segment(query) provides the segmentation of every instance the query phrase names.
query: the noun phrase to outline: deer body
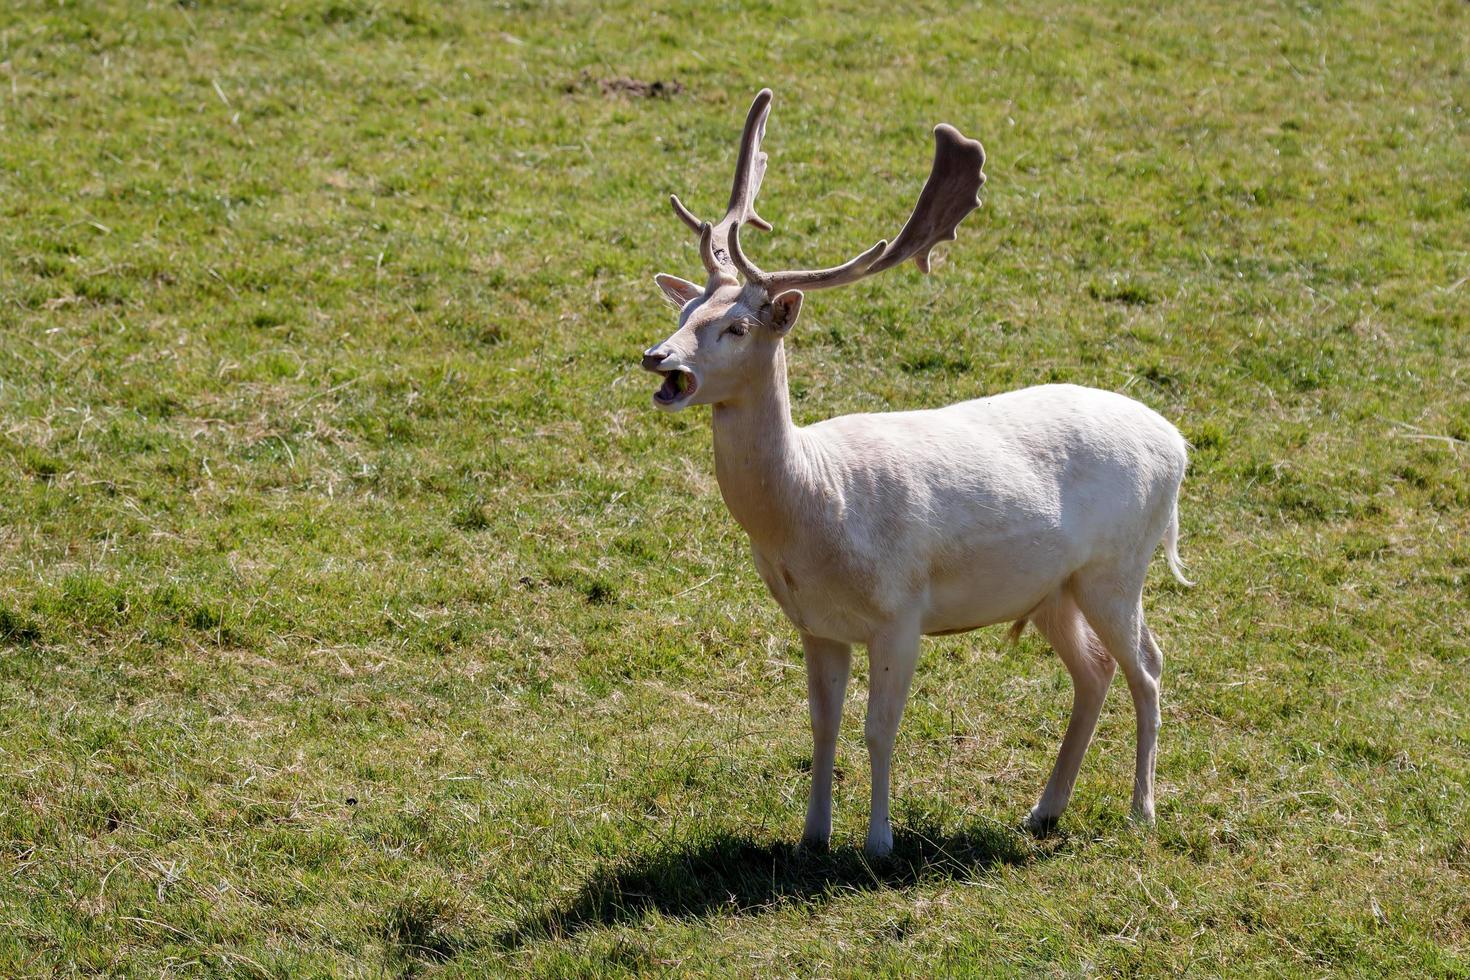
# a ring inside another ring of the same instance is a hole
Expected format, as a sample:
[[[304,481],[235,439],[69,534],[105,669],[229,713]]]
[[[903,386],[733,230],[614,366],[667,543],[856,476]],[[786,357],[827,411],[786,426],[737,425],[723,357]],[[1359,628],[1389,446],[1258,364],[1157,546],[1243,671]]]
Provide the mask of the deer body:
[[[771,93],[760,93],[747,120],[729,211],[718,227],[699,222],[675,199],[675,211],[698,231],[708,279],[704,287],[666,275],[657,282],[680,310],[680,330],[644,354],[644,367],[665,377],[654,403],[673,411],[698,402],[712,405],[716,472],[723,499],[749,536],[758,573],[803,638],[813,739],[813,766],[804,842],[824,847],[830,836],[833,760],[854,643],[867,645],[870,667],[866,738],[873,770],[867,850],[877,857],[890,852],[889,785],[892,751],[923,635],[949,634],[1003,622],[1038,626],[1074,679],[1073,709],[1052,776],[1027,821],[1034,830],[1049,829],[1065,808],[1115,667],[1122,666],[1134,702],[1138,737],[1133,800],[1134,818],[1151,822],[1161,654],[1142,618],[1143,577],[1161,539],[1176,577],[1177,494],[1186,466],[1186,444],[1176,429],[1148,407],[1115,393],[1067,385],[1041,386],[929,410],[842,416],[799,429],[791,421],[783,342],[801,310],[800,289],[837,286],[912,258],[927,272],[927,255],[976,206],[984,151],[949,127],[938,128],[935,166],[912,217],[891,245],[883,242],[844,265],[824,270],[764,273],[745,258],[738,241],[741,222],[765,226],[753,208],[766,157],[759,150]]]
[[[753,426],[747,414],[721,408],[714,413],[716,471],[724,500],[751,540],[757,571],[795,626],[822,639],[863,644],[897,618],[913,615],[922,634],[941,635],[1025,619],[1074,572],[1093,561],[1134,560],[1143,539],[1155,545],[1169,522],[1185,462],[1184,442],[1172,425],[1143,405],[1114,393],[1064,385],[1031,388],[932,410],[842,416],[799,429],[777,411]]]

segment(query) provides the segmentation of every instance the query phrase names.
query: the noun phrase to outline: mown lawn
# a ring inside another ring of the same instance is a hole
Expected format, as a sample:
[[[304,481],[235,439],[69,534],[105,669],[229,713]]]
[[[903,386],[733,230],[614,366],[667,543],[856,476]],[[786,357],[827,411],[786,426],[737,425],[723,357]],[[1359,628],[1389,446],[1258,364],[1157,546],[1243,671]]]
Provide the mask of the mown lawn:
[[[21,1],[0,14],[0,975],[732,974],[1467,974],[1470,956],[1470,7],[1459,1],[1278,4],[808,4],[436,4],[411,0],[75,3]],[[911,268],[809,301],[789,345],[798,422],[856,410],[922,407],[1057,379],[1126,391],[1173,419],[1196,446],[1182,504],[1184,554],[1197,588],[1175,587],[1159,561],[1146,600],[1167,659],[1158,828],[1140,833],[1127,822],[1133,713],[1118,685],[1058,836],[1038,842],[1016,829],[1048,772],[1071,698],[1064,670],[1033,633],[1008,648],[999,629],[928,642],[897,752],[898,856],[872,868],[858,856],[867,806],[859,666],[839,755],[837,849],[825,860],[796,857],[809,757],[800,647],[757,577],[714,483],[706,410],[656,414],[636,356],[674,324],[650,276],[698,271],[697,250],[665,205],[670,190],[704,214],[723,203],[744,107],[761,84],[776,89],[762,212],[777,228],[746,242],[765,265],[832,263],[897,230],[928,168],[931,125],[949,120],[988,147],[986,200],[928,279]]]

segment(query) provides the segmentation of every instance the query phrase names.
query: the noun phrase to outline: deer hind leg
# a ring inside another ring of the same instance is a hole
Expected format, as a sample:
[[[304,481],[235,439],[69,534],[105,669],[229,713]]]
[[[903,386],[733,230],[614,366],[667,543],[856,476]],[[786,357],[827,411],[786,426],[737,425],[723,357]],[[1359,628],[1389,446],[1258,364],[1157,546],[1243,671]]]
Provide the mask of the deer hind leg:
[[[1088,624],[1069,592],[1064,588],[1033,617],[1033,621],[1063,662],[1073,682],[1073,703],[1067,726],[1052,772],[1038,801],[1026,818],[1026,828],[1037,834],[1050,833],[1068,805],[1082,761],[1094,732],[1115,668],[1115,662]]]
[[[1135,710],[1137,739],[1135,776],[1132,801],[1132,816],[1136,822],[1148,825],[1154,822],[1154,781],[1158,731],[1160,724],[1160,682],[1163,663],[1161,653],[1144,623],[1141,598],[1144,573],[1142,569],[1119,575],[1116,569],[1084,570],[1075,579],[1076,600],[1088,622],[1121,668],[1127,681]]]

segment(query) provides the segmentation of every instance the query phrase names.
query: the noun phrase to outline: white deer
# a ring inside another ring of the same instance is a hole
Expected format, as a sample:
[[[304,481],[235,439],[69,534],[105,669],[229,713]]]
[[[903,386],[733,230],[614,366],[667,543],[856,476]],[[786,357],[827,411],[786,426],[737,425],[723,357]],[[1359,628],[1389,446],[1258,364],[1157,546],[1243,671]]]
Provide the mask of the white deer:
[[[1068,385],[1045,385],[930,410],[847,415],[799,428],[791,420],[783,338],[796,322],[805,290],[841,286],[912,259],[926,273],[929,253],[978,205],[985,151],[947,124],[936,127],[936,158],[913,213],[895,240],[880,243],[843,265],[821,270],[764,272],[742,253],[741,223],[771,229],[753,208],[767,160],[760,148],[772,95],[762,89],[747,115],[727,214],[715,225],[700,221],[673,196],[675,213],[697,233],[707,277],[704,285],[661,274],[656,283],[680,310],[678,331],[643,354],[642,367],[665,378],[653,401],[664,410],[711,404],[716,473],[723,500],[750,538],[757,571],[803,640],[813,741],[812,778],[802,846],[823,849],[830,842],[834,756],[854,643],[866,644],[871,668],[865,734],[871,765],[871,809],[865,851],[879,858],[893,849],[889,806],[891,754],[924,635],[947,635],[1010,621],[1014,637],[1033,622],[1062,659],[1074,683],[1073,707],[1053,771],[1026,823],[1039,834],[1053,827],[1066,806],[1116,666],[1121,664],[1135,707],[1137,744],[1131,815],[1139,823],[1152,823],[1162,655],[1143,619],[1141,598],[1147,567],[1162,538],[1171,572],[1184,583],[1177,556],[1177,495],[1186,467],[1186,443],[1175,427],[1146,406],[1116,393]]]

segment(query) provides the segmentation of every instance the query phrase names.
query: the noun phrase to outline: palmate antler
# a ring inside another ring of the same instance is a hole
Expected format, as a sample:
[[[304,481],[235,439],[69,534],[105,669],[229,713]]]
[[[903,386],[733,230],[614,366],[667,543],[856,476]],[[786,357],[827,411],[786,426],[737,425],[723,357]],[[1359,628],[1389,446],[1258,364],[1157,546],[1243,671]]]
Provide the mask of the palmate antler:
[[[842,265],[825,269],[763,272],[740,249],[739,226],[746,221],[769,231],[771,226],[757,215],[753,207],[766,166],[767,156],[760,148],[772,97],[770,89],[763,89],[754,100],[745,124],[730,201],[725,217],[714,227],[695,218],[674,195],[670,199],[678,216],[700,234],[702,258],[710,276],[733,280],[736,273],[773,297],[790,290],[833,288],[874,275],[912,258],[922,272],[930,272],[929,254],[937,244],[955,239],[958,224],[979,205],[978,194],[986,179],[982,170],[986,157],[982,146],[946,123],[935,128],[936,150],[932,169],[910,217],[894,240],[881,242]]]
[[[936,150],[931,173],[907,222],[893,242],[882,241],[840,266],[825,269],[763,272],[742,253],[738,238],[738,226],[733,226],[728,240],[733,263],[747,281],[761,285],[771,296],[793,289],[821,289],[845,285],[893,267],[912,257],[922,273],[930,272],[929,253],[939,243],[956,239],[958,224],[979,205],[978,194],[986,179],[982,169],[986,157],[980,142],[963,137],[954,127],[943,123],[935,128]]]

